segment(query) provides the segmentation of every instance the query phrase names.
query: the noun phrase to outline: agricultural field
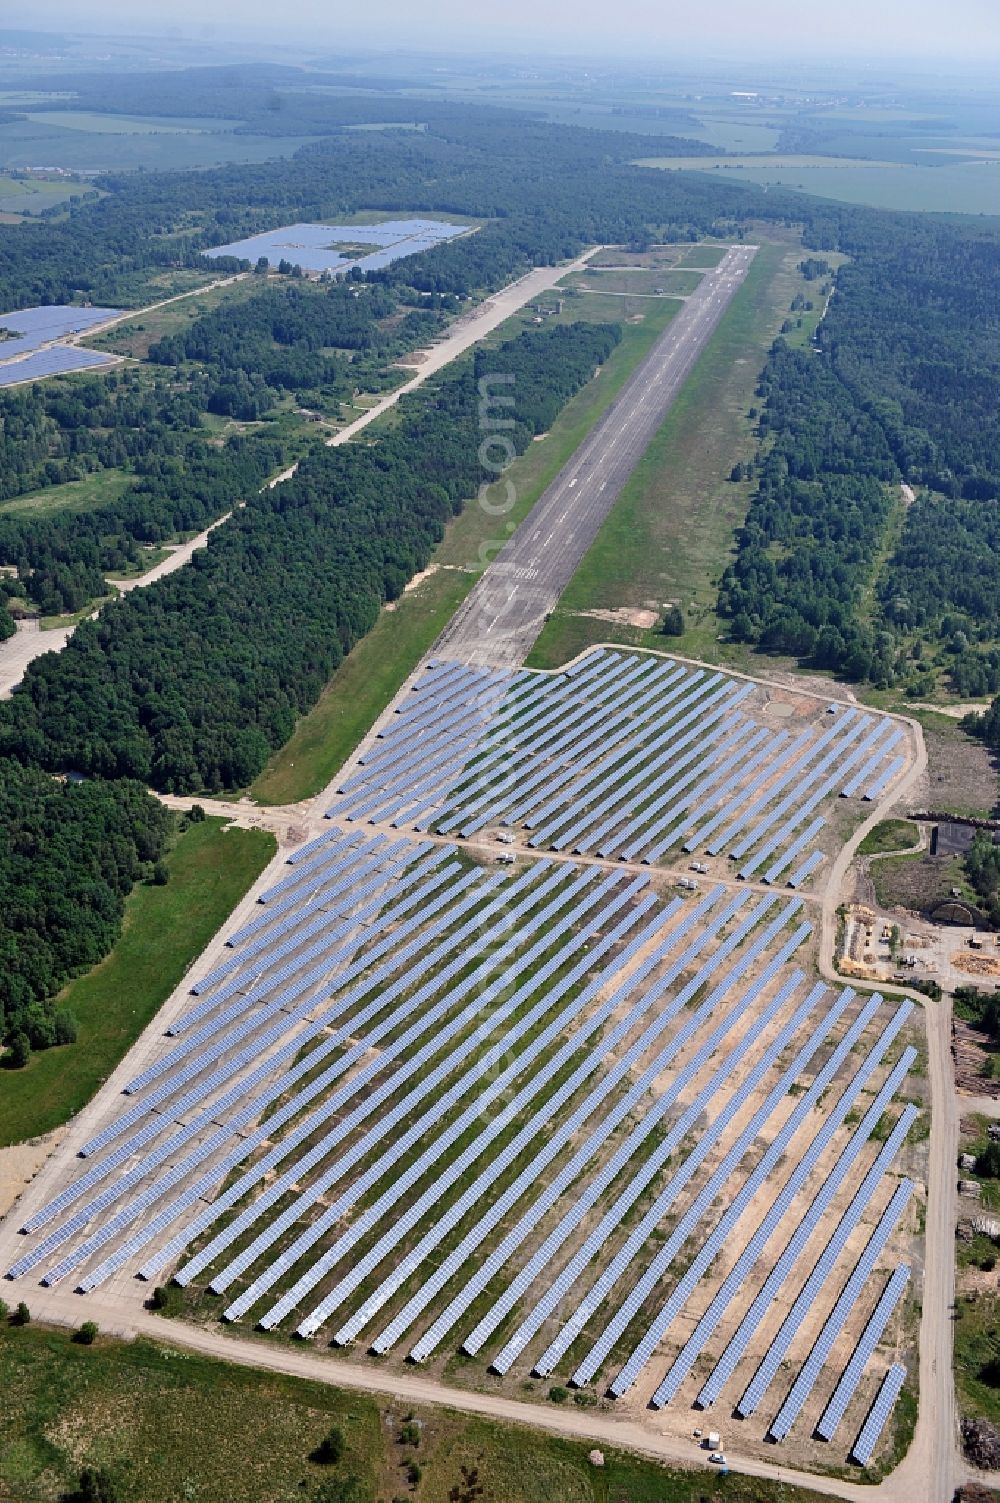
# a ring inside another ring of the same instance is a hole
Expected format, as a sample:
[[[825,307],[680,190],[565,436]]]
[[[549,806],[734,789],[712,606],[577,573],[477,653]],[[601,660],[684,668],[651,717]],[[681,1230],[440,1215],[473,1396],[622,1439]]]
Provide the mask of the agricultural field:
[[[81,180],[67,180],[61,177],[51,178],[35,175],[28,178],[16,178],[0,174],[0,212],[20,217],[35,214],[83,194],[95,192],[91,185]]]
[[[262,162],[280,156],[289,156],[312,139],[308,136],[273,136],[236,133],[221,121],[205,122],[197,119],[147,120],[95,113],[36,110],[24,118],[0,124],[0,168],[54,167],[87,174],[135,169],[162,170],[208,167],[228,162]]]
[[[669,157],[640,159],[635,165],[673,170],[725,171],[730,172],[766,167],[771,171],[806,170],[814,168],[836,169],[863,168],[868,169],[892,164],[869,161],[865,159],[845,160],[834,164],[829,157],[819,155],[767,153],[748,155],[728,154],[718,157]]]
[[[642,159],[640,165],[668,170],[694,170],[729,175],[748,183],[792,189],[831,199],[893,210],[1000,215],[1000,171],[994,160],[968,153],[943,166],[924,166],[912,161],[894,162],[821,156],[767,154],[758,156],[684,159],[675,157]]]
[[[36,123],[94,134],[124,135],[229,133],[243,122],[236,120],[227,120],[220,118],[190,119],[162,117],[143,118],[117,114],[106,114],[90,111],[54,110],[27,113],[27,119]]]

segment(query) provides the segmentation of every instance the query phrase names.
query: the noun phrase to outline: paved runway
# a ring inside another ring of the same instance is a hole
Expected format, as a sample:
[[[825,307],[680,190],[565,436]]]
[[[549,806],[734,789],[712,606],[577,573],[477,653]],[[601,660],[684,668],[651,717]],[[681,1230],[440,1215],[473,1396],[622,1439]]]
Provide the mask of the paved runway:
[[[499,669],[519,667],[558,600],[670,408],[749,268],[757,247],[733,246],[717,268],[706,272],[698,290],[690,296],[612,404],[487,569],[436,643],[433,656]]]

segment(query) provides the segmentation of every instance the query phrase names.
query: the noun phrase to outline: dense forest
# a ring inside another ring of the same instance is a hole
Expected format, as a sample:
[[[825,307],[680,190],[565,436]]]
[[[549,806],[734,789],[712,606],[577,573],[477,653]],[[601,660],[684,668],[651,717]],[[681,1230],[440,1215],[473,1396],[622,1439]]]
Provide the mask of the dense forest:
[[[5,834],[0,846],[0,1041],[9,1047],[8,1063],[17,1066],[25,1064],[31,1049],[73,1041],[76,1021],[65,1011],[44,1004],[73,973],[92,965],[107,953],[119,933],[125,897],[136,880],[151,870],[163,852],[174,818],[137,783],[67,783],[8,761],[0,761],[0,826]]]
[[[963,717],[961,722],[962,728],[969,734],[977,737],[983,741],[986,746],[993,750],[1000,749],[1000,696],[994,698],[989,707],[983,712],[971,712]]]
[[[454,375],[401,401],[401,420],[371,444],[317,449],[302,462],[293,480],[255,494],[184,570],[106,607],[97,620],[80,626],[63,652],[34,661],[13,701],[0,707],[0,750],[27,765],[112,778],[135,777],[170,792],[241,787],[259,772],[271,751],[288,739],[297,715],[311,706],[341,658],[373,624],[383,601],[395,599],[415,572],[425,566],[446,522],[486,478],[478,456],[478,382],[491,371],[514,376],[511,441],[517,452],[549,427],[566,399],[590,378],[620,336],[617,326],[574,324],[533,329],[494,349],[477,351]]]
[[[141,565],[141,547],[200,530],[257,490],[282,462],[283,448],[277,443],[262,437],[236,435],[218,448],[198,442],[169,446],[134,463],[135,481],[118,499],[84,512],[37,517],[0,516],[0,563],[16,566],[18,576],[0,575],[0,597],[11,605],[28,598],[44,616],[75,612],[108,592],[104,576]],[[10,619],[9,610],[0,607],[0,618]]]
[[[843,268],[813,350],[797,351],[777,341],[761,380],[759,479],[745,525],[737,536],[737,556],[720,585],[720,611],[731,619],[732,636],[877,684],[925,695],[933,686],[931,655],[946,663],[950,685],[959,694],[979,694],[1000,689],[1000,530],[995,516],[1000,493],[1000,432],[994,418],[1000,406],[1000,236],[923,218],[913,221],[906,236],[893,236],[882,215],[851,216],[839,243],[856,258]],[[922,493],[901,519],[900,537],[883,566],[879,560],[890,520],[901,512],[900,480]]]
[[[325,401],[348,393],[356,374],[342,352],[369,353],[386,359],[430,340],[444,324],[439,307],[414,309],[389,323],[401,300],[389,288],[364,282],[340,283],[321,290],[293,284],[266,287],[246,301],[222,306],[202,316],[181,333],[166,336],[150,348],[149,359],[156,364],[176,367],[187,361],[198,361],[211,372],[205,402],[209,411],[246,420],[256,420],[268,414],[284,392],[292,392],[301,403],[320,397]]]
[[[757,486],[747,521],[737,535],[737,557],[724,576],[720,592],[720,611],[731,618],[732,635],[738,640],[758,642],[766,650],[788,653],[845,671],[858,680],[868,677],[873,667],[872,643],[860,620],[859,604],[893,502],[885,482],[894,479],[898,470],[879,422],[853,401],[851,394],[829,365],[809,351],[792,350],[780,339],[771,352],[758,390],[764,401],[759,423],[763,441]]]

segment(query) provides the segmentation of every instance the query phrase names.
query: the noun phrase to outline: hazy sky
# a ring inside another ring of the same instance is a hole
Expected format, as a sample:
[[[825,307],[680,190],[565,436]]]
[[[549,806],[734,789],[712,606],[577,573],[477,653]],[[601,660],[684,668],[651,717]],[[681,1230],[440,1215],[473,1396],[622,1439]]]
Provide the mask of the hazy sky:
[[[200,30],[269,32],[290,41],[296,31],[319,46],[362,44],[452,46],[457,52],[488,43],[522,50],[537,45],[565,53],[599,49],[604,55],[641,56],[651,61],[695,54],[733,57],[744,51],[755,56],[967,58],[981,62],[1000,55],[1000,0],[838,0],[834,6],[803,0],[617,0],[478,0],[378,0],[370,8],[343,0],[293,0],[292,5],[275,7],[274,0],[37,0],[3,0],[1,25],[85,29],[97,22],[128,30],[169,29],[196,36]]]

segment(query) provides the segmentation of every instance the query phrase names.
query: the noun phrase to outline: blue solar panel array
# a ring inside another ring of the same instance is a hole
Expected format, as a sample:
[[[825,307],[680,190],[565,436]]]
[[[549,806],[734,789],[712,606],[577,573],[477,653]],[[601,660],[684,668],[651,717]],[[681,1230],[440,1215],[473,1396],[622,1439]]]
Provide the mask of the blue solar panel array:
[[[0,388],[34,379],[115,365],[118,361],[110,355],[69,345],[52,344],[61,337],[84,332],[117,316],[120,310],[100,307],[87,308],[71,305],[48,305],[0,314],[0,329],[12,332],[15,337],[0,339]]]
[[[818,807],[839,794],[883,792],[902,769],[903,758],[886,764],[886,755],[905,733],[890,721],[851,706],[838,706],[833,721],[805,725],[796,732],[755,721],[749,710],[754,684],[656,657],[598,648],[559,674],[518,673],[511,678],[456,663],[431,664],[340,786],[328,816],[473,838],[489,827],[525,829],[532,850],[550,849],[655,864],[674,850],[728,852],[746,879],[763,869],[768,883],[781,879],[826,825]],[[796,866],[790,883],[805,880],[816,864],[802,876]]]
[[[42,345],[70,334],[78,334],[102,324],[117,316],[121,310],[111,308],[68,305],[46,305],[0,314],[0,329],[12,331],[18,338],[0,339],[0,360],[5,360],[37,349]]]
[[[907,1286],[910,1276],[910,1268],[901,1264],[889,1277],[872,1314],[817,1426],[817,1433],[826,1441],[832,1440],[862,1377],[866,1366]]]
[[[0,387],[6,387],[30,380],[100,368],[118,364],[116,357],[75,346],[51,345],[12,362],[0,364]],[[6,347],[0,343],[0,360]]]
[[[906,1368],[900,1364],[895,1364],[886,1375],[875,1401],[852,1448],[852,1456],[860,1465],[867,1466],[871,1459],[880,1437],[891,1414],[906,1378]]]
[[[73,1181],[23,1224],[30,1242],[8,1276],[37,1271],[49,1285],[73,1274],[85,1292],[129,1266],[150,1279],[175,1266],[182,1286],[206,1276],[231,1321],[253,1314],[267,1330],[290,1318],[305,1338],[328,1324],[335,1344],[352,1342],[371,1326],[373,1350],[423,1361],[454,1339],[473,1355],[497,1342],[492,1368],[509,1373],[549,1325],[534,1370],[547,1377],[601,1312],[571,1381],[588,1384],[625,1338],[629,1354],[609,1391],[627,1393],[680,1319],[685,1333],[651,1401],[669,1404],[707,1356],[732,1307],[725,1348],[700,1370],[698,1404],[713,1404],[739,1372],[742,1414],[759,1405],[808,1319],[819,1330],[770,1426],[778,1440],[795,1424],[848,1329],[860,1332],[819,1427],[834,1436],[907,1284],[899,1269],[877,1299],[866,1297],[912,1189],[885,1187],[918,1110],[893,1106],[916,1054],[898,1038],[912,1008],[806,983],[793,958],[811,932],[799,897],[722,886],[665,904],[642,873],[538,856],[505,873],[458,860],[450,843],[349,828],[370,818],[437,827],[449,837],[522,822],[554,846],[656,857],[660,846],[707,839],[771,883],[802,880],[820,853],[803,856],[823,826],[819,800],[893,779],[899,728],[850,706],[801,729],[757,725],[745,710],[754,686],[660,658],[601,649],[559,675],[497,674],[446,662],[427,667],[346,776],[332,811],[345,821],[294,853],[170,1031],[173,1037],[126,1087],[131,1099],[87,1141]],[[776,1304],[788,1312],[753,1376],[740,1365]],[[724,1249],[726,1274],[700,1298]],[[859,1257],[859,1232],[882,1212]]]
[[[387,221],[372,225],[297,223],[206,250],[202,254],[211,259],[231,256],[256,262],[263,256],[275,269],[282,260],[312,272],[332,271],[342,273],[355,266],[363,271],[376,270],[404,257],[430,249],[468,231],[468,226],[436,220],[408,219]],[[330,248],[334,243],[372,246],[372,251],[362,254],[345,254]]]

